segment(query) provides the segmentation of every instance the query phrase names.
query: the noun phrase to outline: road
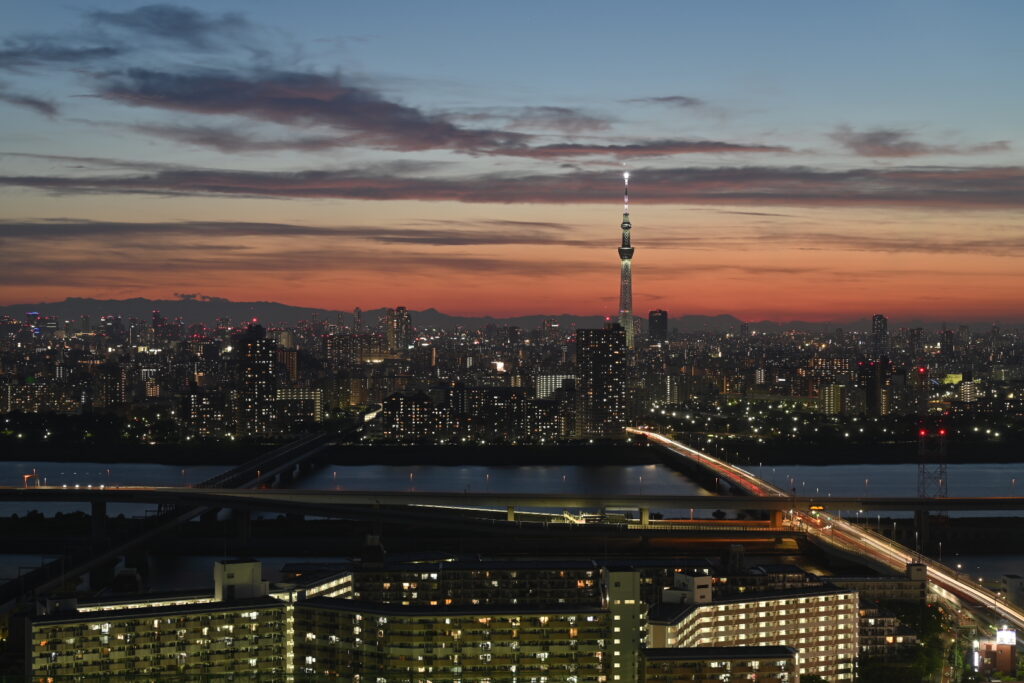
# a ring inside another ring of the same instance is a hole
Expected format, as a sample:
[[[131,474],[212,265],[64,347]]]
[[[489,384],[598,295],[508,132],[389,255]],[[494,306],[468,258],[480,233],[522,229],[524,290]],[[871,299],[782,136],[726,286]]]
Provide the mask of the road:
[[[884,565],[899,573],[904,571],[907,564],[917,562],[927,565],[929,581],[937,588],[955,596],[969,605],[977,605],[996,613],[1010,625],[1019,630],[1024,630],[1024,610],[1008,603],[994,592],[983,587],[968,577],[868,529],[852,524],[838,517],[792,509],[791,520],[794,525],[831,546],[868,558]],[[688,447],[681,443],[658,433],[629,427],[631,433],[645,436],[650,442],[660,445],[709,469],[752,496],[790,498],[789,494],[743,469]]]

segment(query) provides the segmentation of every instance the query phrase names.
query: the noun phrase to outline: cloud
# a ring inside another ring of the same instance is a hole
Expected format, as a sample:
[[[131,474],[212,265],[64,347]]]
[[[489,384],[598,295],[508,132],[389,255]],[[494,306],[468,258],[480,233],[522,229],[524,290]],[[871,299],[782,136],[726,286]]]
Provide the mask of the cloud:
[[[915,253],[982,254],[992,256],[1018,255],[1024,252],[1024,236],[1014,235],[979,237],[960,235],[944,235],[938,234],[898,236],[886,236],[832,233],[823,231],[779,230],[764,229],[758,232],[759,239],[785,247],[827,251],[837,250],[894,253]]]
[[[440,116],[429,115],[416,108],[389,101],[370,89],[346,82],[341,77],[289,71],[258,71],[245,76],[217,69],[190,73],[173,73],[136,68],[108,75],[101,86],[100,96],[124,104],[203,114],[231,114],[280,124],[307,126],[321,125],[347,132],[347,144],[407,151],[445,148],[460,151],[472,151],[525,143],[529,137],[518,133],[460,127]]]
[[[683,108],[693,108],[706,106],[706,102],[699,98],[689,96],[677,95],[671,96],[650,97],[642,98],[632,98],[623,101],[630,103],[653,104],[662,104],[675,106]]]
[[[335,240],[339,238],[356,238],[363,243],[402,244],[443,247],[454,246],[532,244],[572,246],[590,246],[589,242],[565,238],[568,227],[561,224],[540,222],[489,220],[466,222],[444,222],[447,228],[414,229],[359,225],[322,227],[292,224],[218,221],[197,221],[150,223],[91,221],[81,218],[37,221],[0,221],[0,241],[23,240],[38,242],[45,240],[60,242],[79,239],[100,240],[121,246],[151,245],[158,241],[175,244],[183,240],[230,238],[241,243],[247,238],[277,238],[288,240],[299,238]]]
[[[163,4],[145,5],[126,12],[94,11],[88,15],[96,24],[123,29],[149,37],[154,37],[184,44],[194,48],[205,49],[216,46],[215,39],[220,40],[226,35],[235,34],[250,27],[245,18],[236,13],[226,13],[218,17],[209,17],[191,8]]]
[[[717,141],[693,140],[673,140],[669,139],[626,144],[611,144],[607,145],[595,144],[562,143],[513,149],[497,150],[497,154],[527,157],[541,159],[601,155],[612,155],[618,157],[646,157],[704,153],[763,153],[767,152],[784,153],[791,151],[788,147],[740,144]]]
[[[995,141],[974,146],[940,145],[927,144],[913,139],[909,131],[894,129],[877,129],[869,131],[858,132],[847,126],[840,126],[829,136],[834,140],[858,155],[870,157],[893,157],[902,158],[938,154],[969,154],[1005,151],[1010,149],[1009,141]]]
[[[14,69],[51,64],[72,64],[79,65],[92,61],[112,58],[124,54],[125,48],[110,46],[80,47],[67,47],[64,40],[53,37],[34,37],[4,40],[0,49],[0,69]]]
[[[27,281],[45,282],[51,286],[91,285],[103,286],[115,279],[114,272],[126,277],[135,272],[147,272],[149,288],[160,282],[195,282],[200,277],[209,284],[237,279],[236,273],[263,273],[275,278],[310,277],[315,273],[339,275],[338,262],[348,263],[342,274],[364,273],[379,274],[380,251],[333,241],[324,244],[292,241],[289,246],[273,245],[269,248],[221,251],[205,242],[193,244],[157,244],[145,240],[110,248],[110,242],[83,237],[79,239],[53,240],[52,248],[41,250],[28,239],[19,244],[5,246],[5,251],[12,256],[11,267],[0,270],[0,285],[23,285]],[[468,275],[505,275],[535,278],[556,277],[559,272],[591,273],[606,270],[607,263],[562,258],[536,259],[506,258],[454,252],[431,253],[427,259],[422,250],[406,251],[391,248],[386,255],[388,268],[409,278],[420,276],[435,278],[438,271]]]
[[[57,105],[51,101],[23,94],[12,92],[6,89],[4,84],[0,83],[0,101],[11,105],[29,109],[50,118],[57,116],[59,112]]]
[[[577,109],[554,106],[534,106],[522,108],[518,113],[510,117],[509,125],[513,127],[541,128],[561,131],[567,133],[578,133],[587,131],[604,130],[609,127],[609,123],[606,119],[584,113]]]
[[[347,82],[345,78],[301,72],[259,71],[245,75],[219,70],[179,73],[133,69],[104,76],[99,95],[119,103],[209,115],[238,115],[255,120],[302,127],[326,126],[339,131],[340,136],[319,136],[263,142],[215,127],[150,125],[135,127],[140,131],[228,151],[270,150],[281,149],[313,150],[340,147],[371,147],[402,151],[446,149],[458,152],[543,159],[604,155],[620,157],[657,156],[694,153],[739,153],[788,152],[786,147],[699,140],[661,140],[609,145],[568,143],[534,146],[530,134],[490,128],[469,128],[452,123],[452,115],[428,114],[416,108],[390,101],[368,88]],[[518,109],[509,124],[533,122],[568,129],[599,125],[598,119],[587,117],[570,108],[534,107]]]
[[[524,174],[498,173],[458,177],[404,176],[389,169],[368,168],[287,172],[171,168],[150,172],[52,176],[0,175],[0,186],[28,187],[59,194],[143,194],[173,196],[233,196],[279,198],[340,198],[377,200],[455,201],[469,203],[551,203],[555,204],[608,203],[619,194],[619,175],[606,172],[586,171],[555,174]],[[635,198],[641,203],[686,205],[919,207],[961,209],[1000,209],[1024,207],[1024,167],[914,167],[833,171],[800,166],[782,167],[754,167],[719,167],[639,168],[633,170]]]
[[[223,126],[138,124],[130,127],[133,131],[146,135],[164,138],[191,145],[213,148],[225,153],[277,151],[281,150],[316,151],[331,149],[352,144],[349,138],[337,135],[309,136],[280,139],[265,139],[239,129]]]
[[[558,106],[525,106],[523,107],[499,107],[453,111],[446,114],[452,120],[479,122],[484,121],[500,121],[511,128],[520,128],[552,130],[572,134],[609,129],[610,119],[583,112],[574,108]]]

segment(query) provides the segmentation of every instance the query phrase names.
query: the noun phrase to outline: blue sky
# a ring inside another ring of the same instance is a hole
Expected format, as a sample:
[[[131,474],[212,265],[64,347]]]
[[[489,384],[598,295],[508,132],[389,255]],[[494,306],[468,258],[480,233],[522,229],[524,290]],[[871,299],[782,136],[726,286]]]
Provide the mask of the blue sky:
[[[72,295],[152,295],[208,287],[210,295],[271,298],[338,307],[395,305],[400,296],[455,312],[601,312],[614,309],[614,249],[615,215],[618,175],[624,164],[634,172],[638,305],[751,317],[827,317],[864,307],[850,289],[890,310],[927,315],[1007,316],[1019,309],[1008,291],[1020,291],[1024,173],[1020,168],[1024,5],[1018,2],[649,2],[443,3],[231,2],[167,3],[21,3],[7,8],[0,36],[0,241],[8,253],[5,302]],[[381,228],[339,272],[336,264],[350,254],[335,237]],[[953,298],[934,296],[939,275],[961,284]],[[401,264],[406,286],[380,274],[382,263]],[[563,271],[577,273],[570,288],[556,280]]]

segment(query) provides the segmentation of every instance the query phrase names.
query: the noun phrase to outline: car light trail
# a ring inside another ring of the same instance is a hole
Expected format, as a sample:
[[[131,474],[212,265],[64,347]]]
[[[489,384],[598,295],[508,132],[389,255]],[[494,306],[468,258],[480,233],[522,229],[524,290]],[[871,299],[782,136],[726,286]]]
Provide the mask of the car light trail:
[[[793,509],[791,524],[825,543],[842,550],[864,556],[902,573],[907,564],[916,562],[927,565],[929,582],[963,600],[975,603],[993,611],[1010,622],[1018,629],[1024,629],[1024,610],[1009,604],[992,591],[978,585],[942,564],[925,557],[886,537],[848,522],[836,516],[824,516],[828,523],[808,512]],[[656,443],[709,469],[749,495],[789,497],[784,491],[760,479],[748,471],[696,450],[658,433],[635,428],[627,428],[630,433],[641,435]]]

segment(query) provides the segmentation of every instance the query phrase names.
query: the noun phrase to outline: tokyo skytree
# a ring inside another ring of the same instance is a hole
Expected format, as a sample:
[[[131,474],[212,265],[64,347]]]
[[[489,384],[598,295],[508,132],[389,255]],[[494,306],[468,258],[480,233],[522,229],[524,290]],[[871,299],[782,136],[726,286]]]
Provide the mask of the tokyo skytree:
[[[628,188],[629,172],[624,172],[624,211],[621,226],[622,235],[621,240],[621,245],[618,249],[621,264],[620,287],[619,323],[625,331],[627,348],[631,350],[635,348],[635,340],[634,317],[632,311],[632,268],[631,263],[634,251],[630,241],[630,234],[631,226],[629,214],[629,203]]]

